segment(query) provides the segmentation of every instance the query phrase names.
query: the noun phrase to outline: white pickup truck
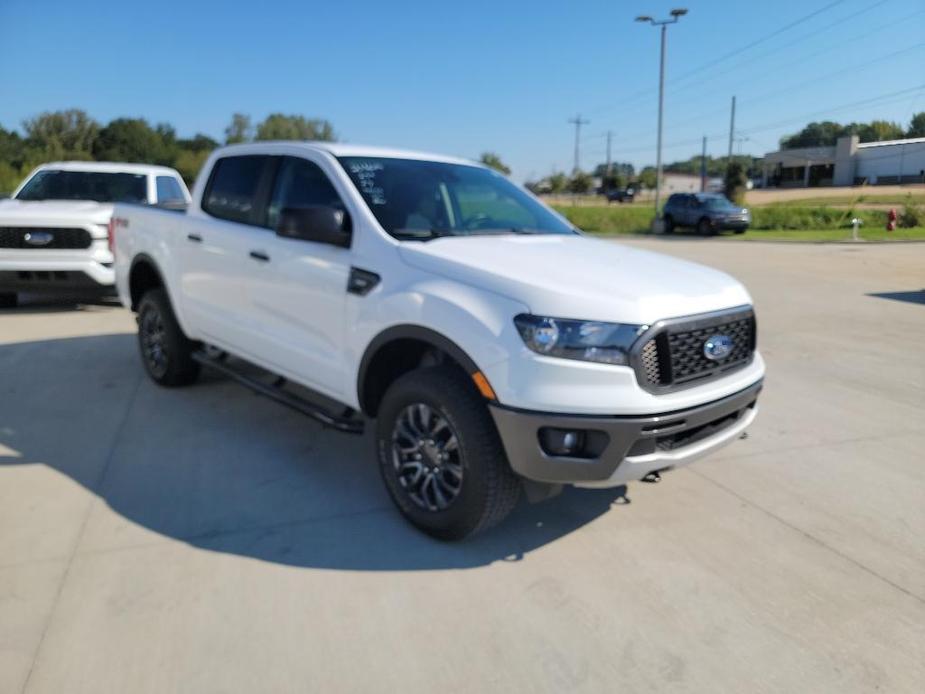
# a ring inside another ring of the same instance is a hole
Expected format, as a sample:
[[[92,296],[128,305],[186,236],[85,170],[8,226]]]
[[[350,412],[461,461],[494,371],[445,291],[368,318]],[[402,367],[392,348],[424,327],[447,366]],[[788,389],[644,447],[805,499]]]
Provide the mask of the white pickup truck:
[[[755,417],[765,367],[756,347],[756,323],[748,292],[732,277],[705,267],[586,236],[523,189],[486,167],[449,157],[349,145],[289,142],[236,145],[215,151],[198,178],[189,210],[181,213],[117,205],[114,213],[116,282],[122,302],[138,314],[141,359],[152,380],[169,387],[190,384],[205,364],[334,428],[359,433],[367,418],[375,420],[375,453],[386,487],[400,511],[416,526],[439,538],[458,539],[499,522],[514,506],[523,490],[533,501],[550,495],[566,484],[587,487],[615,486],[688,463],[740,437]]]
[[[19,293],[72,293],[89,294],[112,293],[114,283],[113,258],[108,242],[108,229],[114,202],[165,205],[187,204],[191,197],[180,175],[174,170],[166,167],[121,163],[81,162],[51,162],[35,169],[8,200],[0,200],[0,308],[16,306]]]

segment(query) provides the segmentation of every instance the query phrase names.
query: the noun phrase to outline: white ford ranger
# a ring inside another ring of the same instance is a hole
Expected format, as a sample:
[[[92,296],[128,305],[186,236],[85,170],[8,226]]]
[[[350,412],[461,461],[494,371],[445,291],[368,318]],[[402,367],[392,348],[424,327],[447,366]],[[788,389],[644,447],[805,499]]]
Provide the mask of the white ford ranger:
[[[145,369],[158,384],[176,386],[191,383],[205,364],[342,432],[361,432],[365,418],[375,419],[376,457],[386,485],[399,510],[415,525],[438,538],[457,539],[501,521],[524,491],[535,501],[568,484],[585,487],[615,486],[691,462],[739,437],[754,419],[765,366],[755,347],[756,326],[749,293],[729,275],[691,263],[587,237],[524,190],[488,168],[450,157],[345,145],[288,142],[231,146],[213,152],[198,179],[186,213],[117,205],[114,214],[116,284],[123,303],[138,313],[140,351]]]
[[[19,292],[59,292],[89,294],[112,293],[114,281],[113,260],[107,237],[114,201],[166,205],[189,203],[189,193],[181,177],[175,170],[164,167],[121,163],[57,162],[43,165],[34,170],[8,200],[0,200],[0,307],[15,307]]]

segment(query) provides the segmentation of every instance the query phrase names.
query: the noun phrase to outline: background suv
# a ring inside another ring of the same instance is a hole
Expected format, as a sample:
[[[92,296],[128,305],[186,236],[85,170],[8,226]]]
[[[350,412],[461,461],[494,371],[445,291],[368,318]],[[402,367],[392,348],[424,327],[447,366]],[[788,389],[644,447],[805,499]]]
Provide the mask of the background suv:
[[[724,196],[719,194],[703,193],[686,194],[677,193],[670,196],[663,209],[664,228],[667,234],[673,232],[676,227],[687,227],[694,228],[702,235],[711,235],[725,229],[733,230],[737,233],[745,233],[751,221],[749,211],[732,203]]]

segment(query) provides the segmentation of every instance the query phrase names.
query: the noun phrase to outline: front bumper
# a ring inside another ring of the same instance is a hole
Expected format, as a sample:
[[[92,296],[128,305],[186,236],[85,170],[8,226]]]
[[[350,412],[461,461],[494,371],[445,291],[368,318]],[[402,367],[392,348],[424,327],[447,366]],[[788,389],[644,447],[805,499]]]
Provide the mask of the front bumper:
[[[113,291],[115,273],[112,264],[113,258],[104,241],[94,242],[94,247],[86,250],[0,250],[0,290],[24,292],[56,292],[62,290],[72,291],[107,292]]]
[[[489,406],[514,472],[527,479],[550,483],[567,483],[585,487],[607,487],[642,478],[652,471],[685,465],[731,442],[747,428],[757,414],[757,398],[763,383],[759,380],[742,391],[703,405],[657,415],[627,416],[595,416],[550,414],[512,409],[497,405]],[[586,441],[594,443],[579,457],[551,455],[544,451],[539,439],[543,428],[584,432]]]

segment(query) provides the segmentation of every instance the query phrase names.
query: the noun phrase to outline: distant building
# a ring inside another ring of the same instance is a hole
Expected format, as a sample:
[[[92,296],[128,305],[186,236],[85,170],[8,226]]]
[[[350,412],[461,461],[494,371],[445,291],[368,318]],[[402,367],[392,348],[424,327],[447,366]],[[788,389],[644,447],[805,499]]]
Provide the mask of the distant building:
[[[782,187],[844,186],[866,184],[925,183],[925,137],[900,140],[860,143],[856,135],[840,137],[835,146],[828,146],[788,149],[767,153],[763,160],[763,182],[765,186]]]
[[[664,172],[662,178],[662,195],[668,195],[675,193],[682,193],[701,192],[701,177],[698,175],[669,172]],[[707,177],[705,189],[708,192],[721,192],[724,186],[722,177]]]

